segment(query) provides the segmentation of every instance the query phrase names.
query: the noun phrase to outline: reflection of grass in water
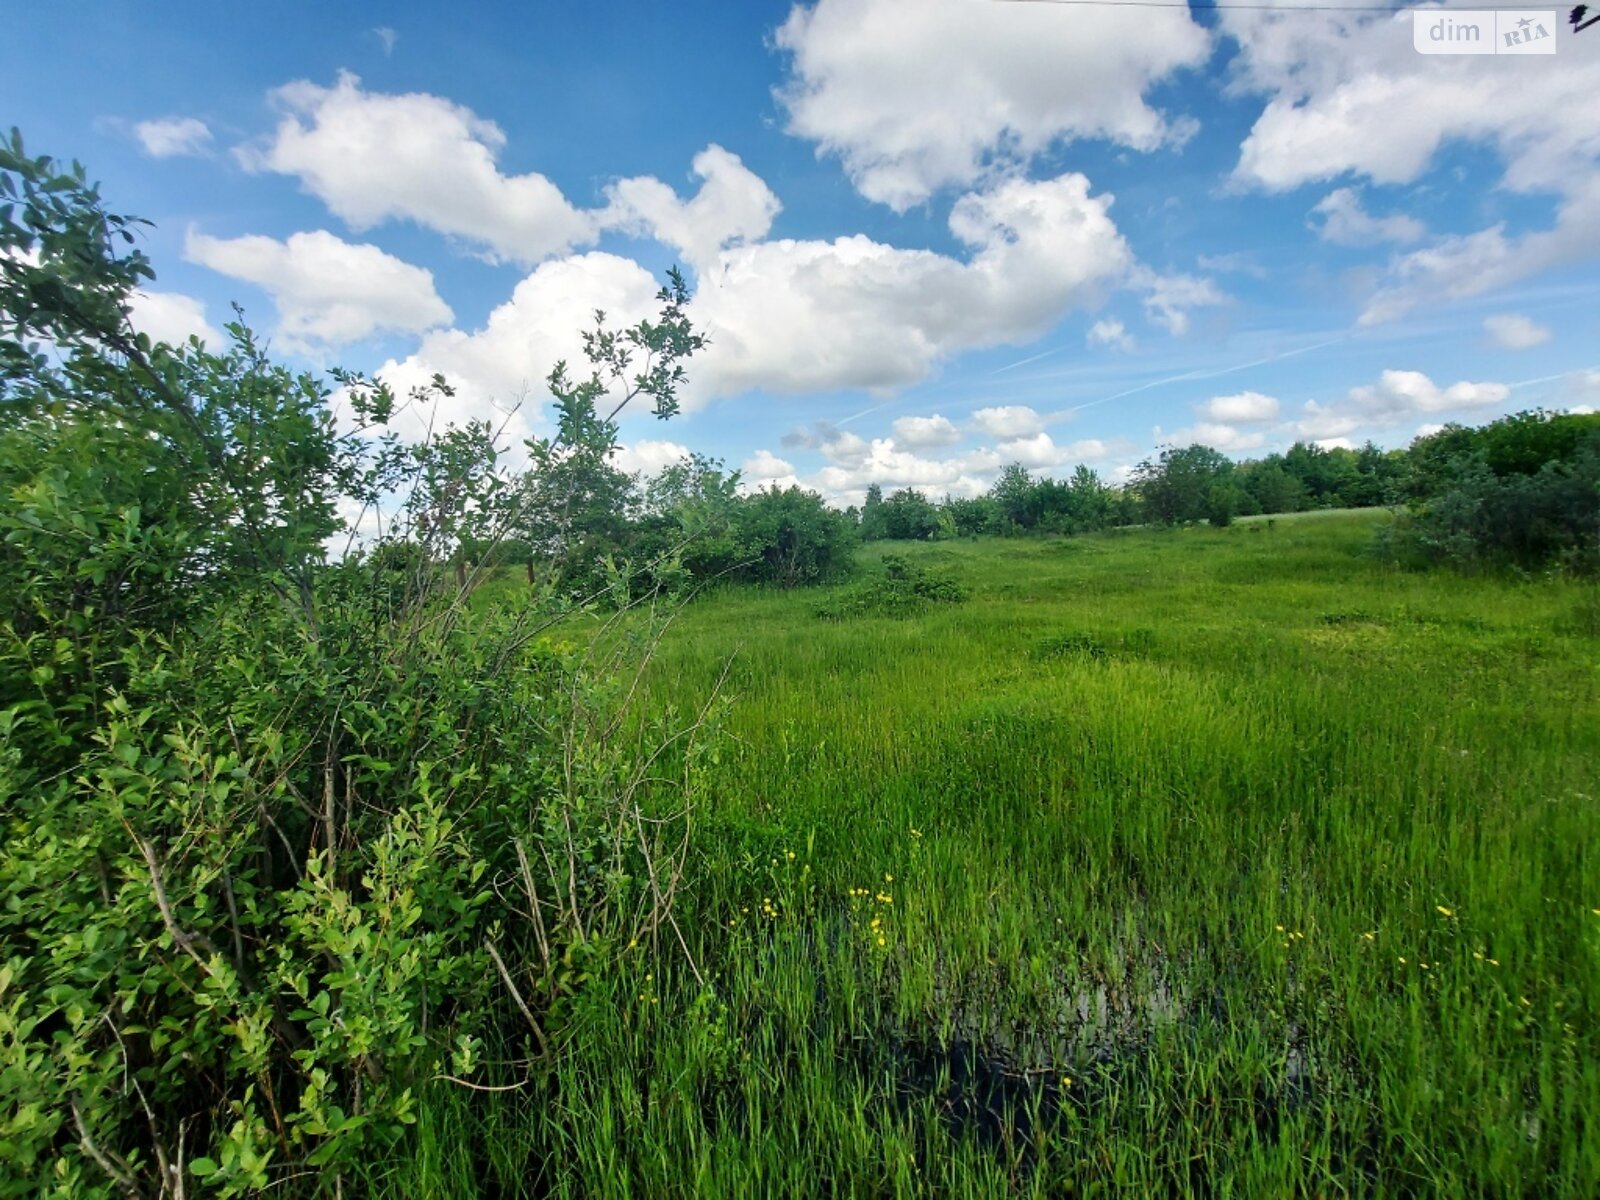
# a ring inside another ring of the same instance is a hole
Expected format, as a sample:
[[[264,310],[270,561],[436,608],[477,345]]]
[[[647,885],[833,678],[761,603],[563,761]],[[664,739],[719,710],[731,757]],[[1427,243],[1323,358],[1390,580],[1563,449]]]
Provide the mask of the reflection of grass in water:
[[[534,1098],[425,1105],[423,1145],[461,1139],[482,1148],[475,1182],[531,1178],[556,1195],[1055,1195],[1097,1186],[1114,1195],[1600,1194],[1600,1141],[1586,1131],[1600,1103],[1600,831],[1600,699],[1587,587],[1392,572],[1363,554],[1374,520],[1366,514],[1243,530],[1154,531],[1070,542],[1001,541],[892,548],[912,561],[931,553],[972,595],[908,621],[817,622],[818,595],[728,591],[686,612],[655,668],[656,703],[688,706],[736,648],[732,733],[698,822],[696,882],[682,914],[715,994],[673,976],[642,1006],[638,979],[597,982],[576,1004],[574,1045]],[[414,1189],[448,1174],[440,1156],[434,1174],[395,1173]]]

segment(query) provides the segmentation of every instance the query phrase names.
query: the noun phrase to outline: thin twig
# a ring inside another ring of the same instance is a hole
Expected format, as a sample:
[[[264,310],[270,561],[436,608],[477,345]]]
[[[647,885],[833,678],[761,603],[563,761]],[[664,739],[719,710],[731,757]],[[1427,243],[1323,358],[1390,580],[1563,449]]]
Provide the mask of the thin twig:
[[[539,1024],[517,988],[502,958],[491,940],[485,937],[484,945],[516,1003],[533,1031],[542,1051],[548,1051],[548,1042]]]

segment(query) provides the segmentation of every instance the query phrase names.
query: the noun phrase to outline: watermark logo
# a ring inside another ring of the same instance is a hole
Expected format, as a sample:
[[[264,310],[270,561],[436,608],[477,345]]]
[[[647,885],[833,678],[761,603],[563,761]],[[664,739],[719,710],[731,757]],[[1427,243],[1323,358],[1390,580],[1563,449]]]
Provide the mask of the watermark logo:
[[[1413,11],[1414,49],[1423,54],[1553,54],[1557,51],[1555,11],[1505,10],[1431,10]]]

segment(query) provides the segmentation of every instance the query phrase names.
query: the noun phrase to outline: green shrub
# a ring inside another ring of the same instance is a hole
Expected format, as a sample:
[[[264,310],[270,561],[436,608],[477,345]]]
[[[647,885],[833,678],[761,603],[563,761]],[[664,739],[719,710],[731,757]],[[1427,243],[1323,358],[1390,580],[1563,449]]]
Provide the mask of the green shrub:
[[[1496,474],[1479,454],[1456,460],[1444,490],[1401,517],[1379,536],[1379,552],[1403,561],[1448,563],[1459,568],[1508,567],[1524,570],[1555,568],[1581,574],[1600,572],[1600,435],[1590,435],[1590,440],[1567,461],[1548,461],[1534,473]]]
[[[821,581],[843,574],[849,567],[849,555],[856,542],[856,532],[844,514],[828,507],[820,495],[794,486],[784,490],[774,486],[745,499],[736,512],[739,555],[745,578],[786,588]]]
[[[521,513],[486,426],[449,429],[419,447],[336,430],[323,381],[273,366],[238,324],[224,353],[154,345],[126,328],[127,293],[151,271],[122,241],[131,221],[105,213],[81,171],[26,157],[16,134],[0,147],[0,181],[14,202],[0,207],[0,482],[0,862],[0,1196],[181,1195],[197,1181],[215,1195],[327,1192],[406,1133],[422,1088],[440,1079],[499,1081],[523,1067],[483,1061],[489,1044],[525,1065],[551,1053],[573,999],[635,949],[651,954],[668,943],[698,756],[709,713],[672,736],[628,717],[634,679],[661,624],[637,614],[604,627],[584,653],[553,654],[538,635],[569,606],[535,588],[481,616],[468,611],[463,546],[492,546]],[[324,551],[342,504],[361,509],[388,498],[399,504],[392,541],[332,564]],[[387,388],[339,374],[357,419],[381,427],[396,405]],[[668,781],[655,750],[671,739],[681,772]],[[660,409],[678,376],[648,376]],[[597,393],[578,387],[564,398],[574,412]]]
[[[954,578],[929,572],[900,556],[887,554],[883,560],[883,574],[846,589],[816,609],[816,616],[836,620],[856,616],[910,617],[923,613],[932,605],[958,603],[968,599],[969,591]]]

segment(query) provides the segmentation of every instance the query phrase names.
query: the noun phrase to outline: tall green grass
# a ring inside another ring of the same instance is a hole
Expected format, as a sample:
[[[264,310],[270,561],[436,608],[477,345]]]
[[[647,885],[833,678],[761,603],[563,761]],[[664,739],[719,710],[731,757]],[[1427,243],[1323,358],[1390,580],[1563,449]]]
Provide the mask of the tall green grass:
[[[910,618],[817,619],[818,594],[729,590],[695,604],[679,620],[653,669],[652,706],[692,709],[733,659],[734,708],[711,799],[696,816],[694,883],[681,914],[706,986],[682,969],[596,983],[580,998],[560,1065],[509,1093],[438,1092],[405,1156],[373,1167],[379,1191],[466,1196],[499,1190],[564,1196],[1083,1195],[1600,1195],[1600,825],[1600,613],[1592,585],[1394,573],[1363,553],[1380,513],[1280,525],[894,548],[967,584],[972,598]]]

